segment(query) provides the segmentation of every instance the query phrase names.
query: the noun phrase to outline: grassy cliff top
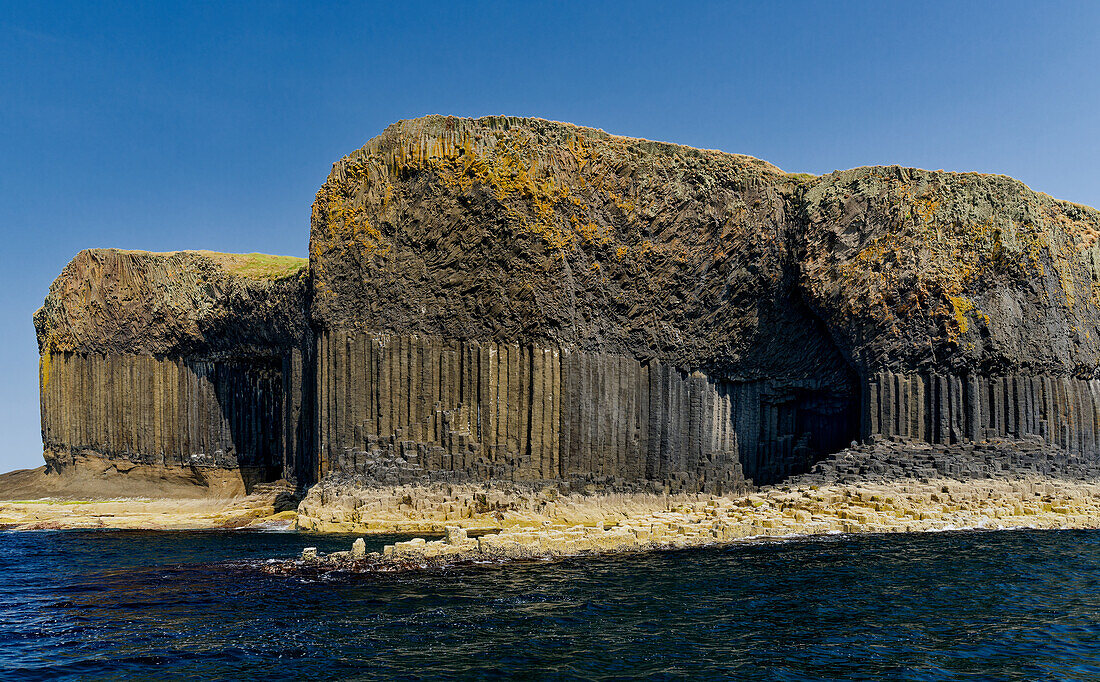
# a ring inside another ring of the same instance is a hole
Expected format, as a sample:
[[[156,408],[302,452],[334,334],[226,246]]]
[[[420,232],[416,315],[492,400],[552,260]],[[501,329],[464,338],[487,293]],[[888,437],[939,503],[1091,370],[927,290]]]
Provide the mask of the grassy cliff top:
[[[274,281],[294,276],[306,269],[308,265],[308,258],[257,253],[240,254],[217,252],[205,250],[190,250],[171,252],[153,252],[138,250],[110,249],[88,249],[94,252],[112,252],[138,256],[171,256],[177,254],[195,255],[207,258],[232,275],[258,281]]]
[[[254,253],[234,254],[205,251],[154,252],[99,248],[80,251],[50,286],[49,293],[34,318],[40,351],[183,355],[199,353],[268,353],[273,348],[288,348],[299,342],[304,326],[307,259]]]
[[[227,271],[235,275],[256,280],[275,280],[282,279],[296,275],[306,269],[309,263],[307,258],[264,254],[260,253],[238,254],[223,253],[206,251],[195,251],[212,259]]]

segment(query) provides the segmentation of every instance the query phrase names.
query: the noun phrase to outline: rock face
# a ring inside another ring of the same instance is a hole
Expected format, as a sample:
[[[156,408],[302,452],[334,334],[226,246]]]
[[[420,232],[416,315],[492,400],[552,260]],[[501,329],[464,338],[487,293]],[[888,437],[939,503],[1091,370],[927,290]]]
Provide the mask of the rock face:
[[[806,232],[798,255],[805,297],[830,328],[846,358],[862,373],[923,371],[959,375],[1002,376],[1012,374],[1093,377],[1100,359],[1100,337],[1097,333],[1100,215],[1094,209],[1054,200],[1004,176],[934,172],[896,167],[874,167],[831,173],[805,189],[801,208]]]
[[[162,254],[100,249],[81,251],[52,285],[44,306],[35,315],[39,344],[43,442],[48,466],[56,471],[101,474],[181,476],[207,486],[250,489],[255,482],[295,475],[312,438],[303,365],[303,351],[308,352],[306,260],[302,259],[189,252]]]
[[[863,168],[816,177],[789,174],[751,157],[608,135],[601,131],[535,119],[495,117],[474,120],[435,116],[398,123],[334,165],[313,206],[308,272],[222,255],[84,251],[64,270],[36,318],[43,359],[43,430],[48,459],[59,464],[83,455],[172,466],[261,467],[260,477],[287,476],[306,484],[331,473],[387,483],[566,480],[609,483],[645,482],[670,491],[724,490],[781,480],[855,440],[884,436],[948,445],[997,437],[1048,442],[1078,456],[1095,457],[1100,449],[1097,263],[1100,213],[1036,193],[1010,178],[887,167]]]
[[[349,371],[319,385],[322,467],[370,473],[345,454],[374,450],[370,435],[415,442],[452,452],[448,432],[420,434],[421,411],[380,424],[348,404],[347,387],[382,386],[382,405],[393,399],[458,413],[459,468],[556,477],[597,473],[623,477],[691,479],[707,467],[739,479],[736,461],[756,480],[775,479],[803,466],[817,453],[838,449],[857,436],[858,382],[825,328],[802,301],[790,244],[797,221],[799,182],[758,159],[608,135],[600,131],[538,120],[499,118],[471,120],[433,117],[398,124],[336,164],[314,203],[310,251],[314,286],[312,319],[322,339],[321,366],[347,366]],[[455,396],[439,404],[434,386],[370,381],[355,359],[369,334],[385,333],[399,356],[423,343],[459,343],[440,355],[429,349],[427,377],[440,367],[440,389]]]
[[[1100,215],[1093,209],[1049,198],[1008,177],[923,171],[896,167],[875,167],[833,173],[806,187],[802,194],[803,237],[798,252],[804,297],[827,325],[845,358],[860,376],[864,388],[862,432],[946,444],[1001,438],[1041,438],[1077,454],[1096,455],[1100,414],[1100,384],[1096,382],[1100,338],[1098,301]]]

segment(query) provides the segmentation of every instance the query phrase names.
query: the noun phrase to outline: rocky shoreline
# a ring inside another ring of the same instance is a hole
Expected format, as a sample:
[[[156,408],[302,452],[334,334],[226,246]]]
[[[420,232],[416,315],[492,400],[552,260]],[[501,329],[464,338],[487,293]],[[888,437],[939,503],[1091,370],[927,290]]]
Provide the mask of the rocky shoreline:
[[[443,538],[420,537],[386,546],[383,552],[367,554],[360,542],[349,551],[323,555],[308,547],[300,559],[272,563],[263,570],[274,573],[339,570],[386,571],[445,566],[482,561],[544,560],[592,554],[625,553],[718,545],[759,539],[851,533],[930,532],[971,529],[1100,529],[1100,483],[1095,463],[1070,461],[1050,454],[1040,443],[989,442],[965,447],[932,447],[881,440],[871,445],[851,448],[817,464],[810,473],[743,495],[726,496],[699,494],[664,495],[647,492],[561,493],[555,487],[502,489],[447,486],[359,487],[330,481],[314,488],[299,508],[298,526],[300,530],[375,533],[443,533]]]
[[[720,545],[756,540],[850,533],[901,533],[980,529],[1100,529],[1100,484],[1035,477],[1016,480],[960,481],[953,479],[819,486],[779,486],[738,498],[700,495],[670,497],[667,509],[638,514],[625,514],[604,524],[567,526],[546,520],[543,527],[516,526],[471,538],[463,527],[446,527],[443,539],[416,538],[386,546],[382,553],[340,552],[317,556],[315,548],[307,548],[300,559],[269,563],[263,570],[276,575],[301,571],[388,571],[429,568],[488,561],[545,560],[598,554],[643,552]]]
[[[83,529],[136,530],[292,529],[297,515],[294,509],[296,500],[285,487],[270,485],[257,487],[249,495],[194,497],[194,492],[188,497],[177,495],[158,496],[137,494],[129,496],[96,494],[100,489],[96,487],[85,489],[92,494],[79,495],[80,486],[74,484],[60,489],[66,492],[45,495],[25,494],[38,488],[0,487],[0,531],[71,530]]]
[[[367,553],[361,540],[348,551],[319,555],[310,547],[298,559],[268,562],[261,570],[274,574],[347,571],[397,571],[483,562],[546,560],[601,554],[622,554],[708,546],[769,539],[849,533],[899,533],[978,529],[1100,529],[1100,473],[1095,462],[1068,459],[1036,442],[986,442],[957,448],[882,440],[848,449],[817,463],[811,471],[781,484],[728,495],[668,492],[609,481],[455,484],[426,482],[397,486],[350,479],[328,479],[313,487],[295,509],[286,510],[286,490],[262,489],[245,498],[194,500],[140,499],[88,501],[51,499],[0,503],[0,530],[30,530],[78,528],[156,529],[287,529],[308,533],[413,534],[423,536],[386,546],[382,552]]]

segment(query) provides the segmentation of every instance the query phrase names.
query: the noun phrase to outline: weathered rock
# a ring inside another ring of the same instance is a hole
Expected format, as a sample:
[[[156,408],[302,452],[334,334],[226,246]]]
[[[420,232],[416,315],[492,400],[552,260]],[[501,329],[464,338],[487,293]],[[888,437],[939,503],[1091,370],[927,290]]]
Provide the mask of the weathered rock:
[[[308,464],[309,416],[307,375],[310,337],[307,322],[307,261],[284,257],[186,252],[160,254],[103,249],[81,251],[52,284],[44,305],[35,315],[41,358],[42,433],[46,460],[51,470],[70,477],[187,478],[218,493],[252,489],[258,482],[300,477]]]
[[[865,378],[878,371],[988,377],[1053,375],[1086,379],[1095,377],[1100,359],[1100,267],[1100,214],[1094,209],[1054,199],[1006,176],[919,170],[892,166],[863,168],[831,173],[805,186],[800,197],[801,219],[798,257],[805,298],[826,323],[843,354]]]
[[[608,135],[602,131],[534,119],[495,117],[474,120],[435,116],[396,124],[335,165],[313,204],[308,271],[288,266],[257,278],[247,256],[83,251],[58,279],[36,319],[42,356],[43,433],[49,462],[59,469],[96,456],[114,467],[255,468],[258,479],[351,480],[370,486],[552,481],[564,489],[679,493],[736,491],[801,473],[856,439],[965,447],[992,439],[1051,446],[1042,455],[1089,468],[1100,455],[1099,213],[1048,198],[1008,178],[877,166],[815,177],[792,175],[750,157]],[[972,472],[960,459],[898,465]],[[855,475],[878,477],[896,464],[872,458]],[[994,462],[1008,449],[981,452]]]
[[[321,472],[372,473],[347,453],[372,451],[370,437],[405,439],[445,451],[431,468],[485,475],[489,469],[516,480],[590,474],[669,480],[674,488],[699,489],[698,472],[714,463],[709,487],[736,486],[742,474],[766,481],[804,468],[806,458],[841,447],[857,435],[857,381],[825,329],[800,299],[796,264],[790,256],[799,180],[756,158],[608,135],[601,131],[534,119],[429,117],[397,124],[336,165],[314,203],[310,252],[315,294],[311,311],[319,332]],[[382,395],[361,409],[348,392],[362,386]],[[373,408],[396,400],[398,408],[375,416]],[[741,467],[718,462],[732,455]]]
[[[196,251],[157,253],[111,249],[90,249],[79,252],[51,285],[48,297],[34,317],[40,353],[65,353],[202,358],[270,357],[299,347],[307,331],[306,305],[308,268],[305,259],[259,254],[230,254]]]
[[[462,528],[453,526],[446,526],[444,530],[444,539],[447,544],[456,545],[462,544],[468,541],[468,535],[466,530]]]

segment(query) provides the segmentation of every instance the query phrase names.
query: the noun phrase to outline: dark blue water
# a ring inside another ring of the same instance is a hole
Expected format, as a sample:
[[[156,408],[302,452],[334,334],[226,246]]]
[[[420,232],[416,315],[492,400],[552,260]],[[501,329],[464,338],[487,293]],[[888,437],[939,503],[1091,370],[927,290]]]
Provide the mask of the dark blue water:
[[[550,563],[475,566],[397,575],[331,574],[320,580],[267,576],[258,569],[266,559],[295,556],[307,544],[329,551],[349,547],[351,537],[320,538],[286,533],[49,531],[0,534],[0,679],[386,679],[515,677],[555,679],[696,678],[770,679],[1100,680],[1100,532],[1004,532],[844,537]]]

